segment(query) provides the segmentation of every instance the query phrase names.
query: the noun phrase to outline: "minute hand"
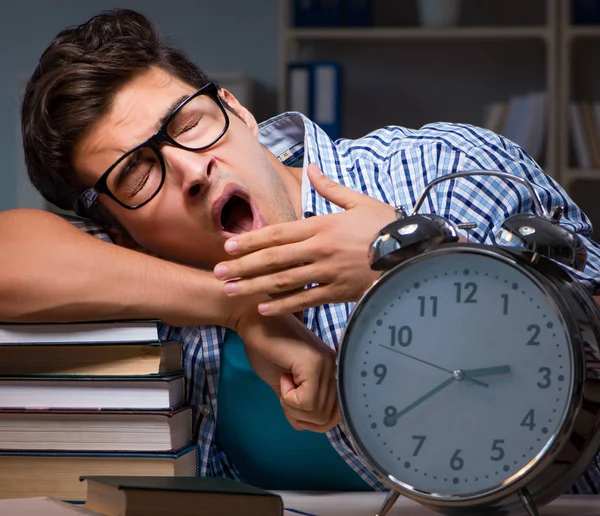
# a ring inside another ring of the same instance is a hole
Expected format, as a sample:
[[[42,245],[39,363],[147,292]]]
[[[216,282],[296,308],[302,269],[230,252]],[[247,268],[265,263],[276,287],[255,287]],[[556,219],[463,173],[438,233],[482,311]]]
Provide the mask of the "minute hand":
[[[446,368],[442,367],[438,365],[422,359],[411,355],[407,353],[391,347],[381,344],[378,345],[383,348],[391,351],[411,359],[422,363],[443,371],[452,374],[456,371]],[[467,380],[482,386],[485,387],[490,387],[487,383],[465,376]]]

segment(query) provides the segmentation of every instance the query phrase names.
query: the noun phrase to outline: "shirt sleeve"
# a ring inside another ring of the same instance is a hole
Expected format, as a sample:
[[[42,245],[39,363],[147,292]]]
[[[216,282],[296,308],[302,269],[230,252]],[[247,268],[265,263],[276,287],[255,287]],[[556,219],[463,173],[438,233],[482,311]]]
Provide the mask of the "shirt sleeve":
[[[79,229],[106,242],[113,243],[105,228],[99,224],[89,219],[77,216],[66,214],[62,214],[59,216],[72,224]]]
[[[469,145],[452,146],[446,151],[453,155],[444,163],[453,163],[452,167],[437,171],[437,177],[462,171],[495,170],[516,175],[530,182],[538,194],[543,206],[549,211],[556,206],[561,206],[565,211],[559,224],[578,234],[587,250],[587,262],[583,272],[568,267],[569,272],[592,294],[600,293],[600,246],[591,239],[592,227],[588,218],[556,181],[542,171],[538,164],[520,147],[506,138],[486,130],[471,128],[463,129],[472,132]],[[436,192],[431,207],[439,214],[444,216],[456,224],[465,223],[474,223],[476,227],[463,235],[484,244],[499,244],[497,236],[504,221],[511,216],[520,213],[536,213],[531,192],[522,184],[502,178],[490,176],[476,176],[446,181],[434,188]],[[477,137],[477,144],[473,144],[473,137]]]

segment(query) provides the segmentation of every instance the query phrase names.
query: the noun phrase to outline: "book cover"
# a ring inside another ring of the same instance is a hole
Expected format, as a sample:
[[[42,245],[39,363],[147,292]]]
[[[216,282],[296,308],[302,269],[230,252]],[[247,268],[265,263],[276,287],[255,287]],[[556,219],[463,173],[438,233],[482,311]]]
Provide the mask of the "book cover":
[[[169,513],[181,516],[197,516],[219,514],[225,516],[243,514],[259,514],[263,516],[281,516],[283,512],[283,503],[281,497],[275,493],[227,478],[171,477],[158,476],[142,477],[120,476],[83,476],[82,480],[87,480],[87,490],[86,507],[110,516],[124,515],[129,516],[156,516]]]
[[[151,410],[30,410],[20,409],[0,410],[0,450],[26,451],[121,452],[149,452],[153,451],[168,452],[189,446],[192,441],[192,412],[190,407],[185,406],[176,410],[155,411]]]
[[[154,343],[133,343],[101,344],[97,343],[71,344],[10,344],[0,345],[0,376],[21,376],[36,375],[41,376],[66,375],[81,375],[130,376],[168,374],[175,374],[183,371],[183,345],[178,340]]]
[[[57,323],[0,323],[0,345],[7,344],[15,344],[68,343],[79,344],[87,342],[101,343],[132,342],[159,342],[158,330],[160,322],[156,320],[122,320],[120,321],[100,321]]]
[[[124,452],[118,453],[54,452],[50,453],[7,451],[0,452],[0,498],[10,498],[48,496],[63,500],[80,502],[85,500],[85,484],[78,479],[82,476],[122,475],[142,476],[147,475],[172,476],[193,476],[197,474],[198,445],[194,445],[175,453],[134,453]]]
[[[159,410],[176,408],[183,405],[185,397],[185,380],[182,374],[137,377],[117,376],[86,376],[56,375],[51,378],[19,377],[0,377],[0,408],[51,409],[152,409]]]

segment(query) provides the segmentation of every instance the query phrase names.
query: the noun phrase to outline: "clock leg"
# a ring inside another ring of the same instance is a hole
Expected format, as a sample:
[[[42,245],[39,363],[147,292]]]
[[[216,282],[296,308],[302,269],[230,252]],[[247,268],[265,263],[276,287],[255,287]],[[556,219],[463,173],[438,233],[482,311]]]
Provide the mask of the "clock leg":
[[[539,516],[539,514],[535,502],[526,488],[518,492],[519,496],[522,503],[526,511],[529,516]]]
[[[390,490],[383,503],[379,510],[375,516],[384,516],[388,513],[391,508],[395,503],[400,495],[400,493],[394,490]]]

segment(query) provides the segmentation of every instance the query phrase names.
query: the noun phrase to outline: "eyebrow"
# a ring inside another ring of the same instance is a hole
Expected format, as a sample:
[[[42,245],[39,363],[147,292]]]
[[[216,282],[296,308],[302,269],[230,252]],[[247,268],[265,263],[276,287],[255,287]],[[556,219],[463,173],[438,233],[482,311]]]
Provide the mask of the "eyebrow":
[[[180,104],[190,97],[190,95],[182,95],[173,102],[171,104],[167,109],[162,116],[159,121],[160,126],[162,126],[173,112],[178,108]]]

